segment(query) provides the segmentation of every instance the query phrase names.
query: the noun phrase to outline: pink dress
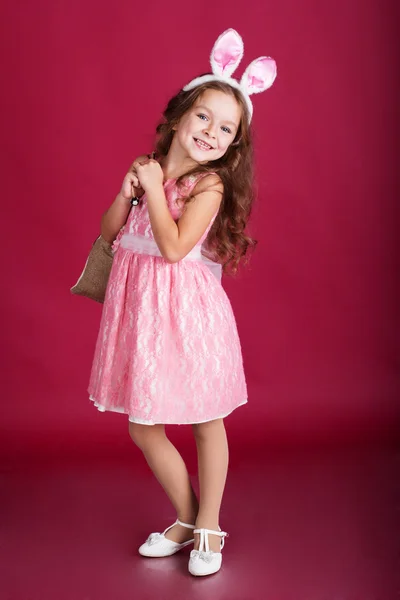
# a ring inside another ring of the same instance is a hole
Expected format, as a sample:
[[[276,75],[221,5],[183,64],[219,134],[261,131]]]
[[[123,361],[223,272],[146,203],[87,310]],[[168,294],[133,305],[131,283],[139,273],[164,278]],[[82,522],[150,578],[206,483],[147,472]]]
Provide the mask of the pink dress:
[[[206,259],[201,253],[201,248],[216,215],[194,249],[183,260],[170,264],[162,256],[153,237],[145,194],[139,206],[132,207],[126,225],[120,233],[114,246],[115,253],[107,289],[95,351],[88,390],[90,398],[98,409],[120,412],[129,415],[129,421],[148,425],[159,424],[193,424],[225,417],[239,406],[247,403],[247,391],[240,344],[234,315],[228,298],[220,282],[221,266]],[[178,219],[182,213],[179,191],[174,178],[163,183],[169,209],[174,220]],[[201,176],[197,175],[188,178],[184,192],[188,195]]]

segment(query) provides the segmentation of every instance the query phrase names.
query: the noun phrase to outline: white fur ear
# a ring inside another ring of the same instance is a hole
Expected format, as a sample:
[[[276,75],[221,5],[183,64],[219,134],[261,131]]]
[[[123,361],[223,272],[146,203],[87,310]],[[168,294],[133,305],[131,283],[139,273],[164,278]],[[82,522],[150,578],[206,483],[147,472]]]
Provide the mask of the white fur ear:
[[[226,77],[231,76],[238,66],[243,56],[244,49],[243,40],[236,30],[230,28],[225,31],[219,36],[214,45],[210,57],[210,62],[213,74]]]
[[[247,93],[249,95],[262,92],[271,87],[277,75],[276,61],[269,57],[259,57],[250,63],[243,75],[240,83]]]

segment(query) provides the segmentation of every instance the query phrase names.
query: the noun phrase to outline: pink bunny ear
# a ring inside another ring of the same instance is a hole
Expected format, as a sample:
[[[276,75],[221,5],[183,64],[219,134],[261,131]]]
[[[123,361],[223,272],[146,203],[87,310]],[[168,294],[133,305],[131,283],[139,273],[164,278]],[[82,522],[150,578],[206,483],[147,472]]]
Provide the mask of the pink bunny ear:
[[[277,74],[277,70],[275,60],[269,57],[259,57],[250,63],[243,75],[240,84],[246,91],[248,95],[262,92],[272,86]]]
[[[210,58],[210,62],[213,74],[225,77],[230,77],[239,64],[243,56],[244,48],[243,42],[241,37],[234,29],[230,28],[223,32],[218,38],[213,47]]]

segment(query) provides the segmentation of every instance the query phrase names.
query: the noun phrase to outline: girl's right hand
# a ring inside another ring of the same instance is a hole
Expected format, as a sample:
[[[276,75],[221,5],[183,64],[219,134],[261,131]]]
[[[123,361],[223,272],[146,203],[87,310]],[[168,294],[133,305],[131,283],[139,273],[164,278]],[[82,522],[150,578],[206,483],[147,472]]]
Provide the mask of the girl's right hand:
[[[132,165],[136,162],[140,162],[142,164],[146,164],[149,160],[148,155],[142,155],[137,158],[131,166],[123,181],[122,186],[120,191],[120,195],[127,200],[131,200],[134,196],[140,198],[144,193],[144,191],[140,184],[139,180],[137,176],[135,167]]]

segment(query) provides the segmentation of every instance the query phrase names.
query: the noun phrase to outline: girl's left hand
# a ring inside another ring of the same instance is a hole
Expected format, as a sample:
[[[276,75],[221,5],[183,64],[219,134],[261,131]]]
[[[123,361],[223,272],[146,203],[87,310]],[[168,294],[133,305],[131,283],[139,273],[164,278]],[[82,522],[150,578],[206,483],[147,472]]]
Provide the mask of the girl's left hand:
[[[148,163],[142,164],[136,160],[133,164],[133,168],[134,167],[141,186],[145,191],[147,193],[155,187],[162,186],[163,182],[164,176],[162,169],[159,163],[154,159],[149,159]]]

